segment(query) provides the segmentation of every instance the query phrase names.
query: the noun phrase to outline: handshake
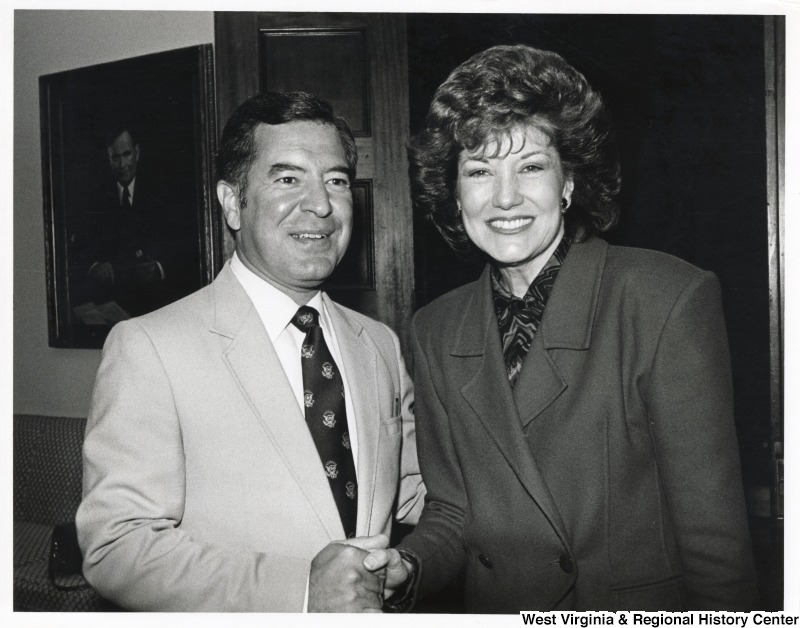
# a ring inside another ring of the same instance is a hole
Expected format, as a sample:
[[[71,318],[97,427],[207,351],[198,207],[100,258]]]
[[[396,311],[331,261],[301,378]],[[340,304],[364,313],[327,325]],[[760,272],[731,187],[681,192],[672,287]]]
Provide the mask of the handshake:
[[[396,590],[404,585],[413,573],[413,566],[401,558],[398,550],[388,548],[389,540],[385,534],[357,538],[331,543],[316,555],[311,564],[308,593],[308,612],[381,612],[384,600],[390,598]]]

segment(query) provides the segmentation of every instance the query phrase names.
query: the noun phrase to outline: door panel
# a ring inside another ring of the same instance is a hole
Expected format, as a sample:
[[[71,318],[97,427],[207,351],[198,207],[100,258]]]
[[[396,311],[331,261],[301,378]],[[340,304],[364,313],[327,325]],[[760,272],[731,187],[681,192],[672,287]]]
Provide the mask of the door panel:
[[[261,13],[223,12],[215,13],[216,70],[218,85],[219,129],[239,104],[260,90],[303,89],[332,102],[338,115],[348,118],[356,136],[359,158],[354,194],[354,236],[347,255],[326,289],[337,301],[384,322],[399,333],[405,349],[406,328],[413,309],[414,280],[412,219],[406,168],[406,148],[409,130],[406,30],[405,16],[392,14]],[[233,252],[233,241],[229,234],[225,249],[227,257]]]

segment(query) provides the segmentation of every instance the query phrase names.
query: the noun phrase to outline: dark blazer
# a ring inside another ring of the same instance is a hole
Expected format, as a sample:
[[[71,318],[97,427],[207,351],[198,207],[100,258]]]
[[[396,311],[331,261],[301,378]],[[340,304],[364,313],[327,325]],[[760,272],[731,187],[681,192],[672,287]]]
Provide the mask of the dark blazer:
[[[168,304],[200,288],[202,283],[200,267],[197,219],[185,202],[176,201],[147,177],[137,175],[132,210],[122,210],[116,182],[111,181],[95,192],[84,204],[85,209],[71,237],[75,262],[72,268],[74,303],[89,301],[99,304],[114,300],[131,315],[141,315]],[[113,287],[100,284],[89,275],[89,271],[96,263],[110,262],[114,268],[115,282]]]
[[[521,610],[635,610],[748,609],[753,605],[755,585],[733,416],[729,358],[719,287],[714,275],[661,253],[613,246],[594,238],[572,245],[555,284],[541,324],[513,391],[507,380],[487,269],[479,280],[455,290],[419,311],[413,325],[419,460],[429,495],[420,523],[402,545],[416,552],[421,561],[420,593],[434,591],[453,580],[465,568],[465,604],[470,612],[517,612]]]

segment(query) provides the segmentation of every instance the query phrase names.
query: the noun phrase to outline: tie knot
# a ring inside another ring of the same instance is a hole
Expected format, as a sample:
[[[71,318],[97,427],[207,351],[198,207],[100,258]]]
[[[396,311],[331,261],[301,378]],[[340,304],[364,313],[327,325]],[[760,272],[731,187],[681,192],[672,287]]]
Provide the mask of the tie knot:
[[[292,323],[299,329],[304,332],[306,332],[315,327],[319,327],[319,314],[317,310],[308,306],[301,306],[293,318]]]

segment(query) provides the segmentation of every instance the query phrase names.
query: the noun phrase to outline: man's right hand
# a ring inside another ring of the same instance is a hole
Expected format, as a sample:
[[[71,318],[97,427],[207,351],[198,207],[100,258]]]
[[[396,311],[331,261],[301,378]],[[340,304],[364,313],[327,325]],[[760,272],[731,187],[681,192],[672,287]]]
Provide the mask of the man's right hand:
[[[388,538],[384,534],[371,537],[363,537],[347,541],[330,543],[312,561],[309,583],[308,612],[380,612],[383,602],[384,572],[380,570],[369,571],[362,563],[370,551],[388,547]]]

